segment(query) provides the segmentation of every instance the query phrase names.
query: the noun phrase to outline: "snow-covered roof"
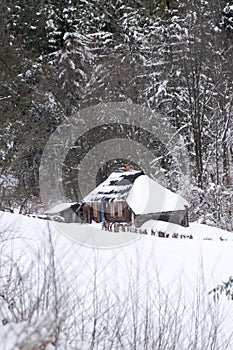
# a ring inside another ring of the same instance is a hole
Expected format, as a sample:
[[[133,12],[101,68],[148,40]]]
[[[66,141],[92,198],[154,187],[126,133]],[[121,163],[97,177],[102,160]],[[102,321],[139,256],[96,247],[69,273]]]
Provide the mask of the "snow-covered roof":
[[[127,202],[136,215],[141,214],[146,214],[162,212],[166,212],[178,210],[184,210],[186,205],[188,207],[188,202],[179,195],[176,194],[162,186],[155,181],[150,178],[146,175],[141,175],[135,180],[127,198]]]
[[[179,210],[184,210],[186,205],[188,207],[188,202],[180,196],[167,189],[156,182],[140,171],[135,171],[131,170],[129,171],[112,173],[108,178],[85,197],[83,201],[86,202],[90,202],[103,200],[110,201],[126,201],[136,215],[141,214],[146,214]]]
[[[49,209],[44,213],[50,215],[55,215],[69,208],[73,205],[77,203],[61,203]]]
[[[144,174],[142,171],[128,170],[130,171],[118,172],[114,172],[102,183],[98,186],[86,196],[83,200],[85,202],[98,201],[102,200],[109,201],[125,201],[129,193],[130,189],[131,189],[136,178]]]

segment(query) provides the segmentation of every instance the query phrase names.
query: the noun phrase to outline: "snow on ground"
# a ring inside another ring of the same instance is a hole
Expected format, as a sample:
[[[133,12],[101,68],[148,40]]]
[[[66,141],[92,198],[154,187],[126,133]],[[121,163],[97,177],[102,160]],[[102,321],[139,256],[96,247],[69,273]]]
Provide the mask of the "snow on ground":
[[[9,213],[0,213],[0,229],[2,240],[2,252],[4,257],[10,256],[12,260],[22,262],[23,268],[33,268],[38,257],[46,263],[51,261],[48,253],[52,251],[49,245],[52,241],[55,258],[63,274],[62,279],[66,281],[67,289],[72,288],[74,296],[86,303],[91,303],[91,298],[87,295],[93,295],[93,285],[95,285],[98,291],[102,290],[108,296],[108,300],[118,300],[119,307],[126,308],[129,287],[141,293],[153,292],[156,298],[157,290],[172,294],[176,299],[176,293],[181,286],[180,304],[185,305],[191,313],[197,298],[196,291],[202,292],[203,300],[203,308],[208,308],[214,298],[207,293],[218,284],[228,279],[233,273],[233,250],[232,233],[195,223],[191,224],[189,228],[184,228],[169,224],[169,230],[178,230],[180,234],[189,233],[193,234],[193,239],[168,239],[122,232],[118,233],[96,230],[97,225],[93,225],[92,239],[95,235],[101,235],[101,241],[110,238],[115,242],[115,249],[94,249],[77,243],[76,238],[84,235],[89,236],[92,227],[88,225],[56,223]],[[221,328],[224,337],[232,332],[231,326],[233,319],[233,302],[224,299],[221,304],[222,323]],[[10,339],[15,339],[8,331],[4,331],[6,326],[0,326],[0,336],[4,334],[4,342],[0,343],[0,350],[19,348],[7,347],[7,343],[13,344]],[[152,228],[163,231],[167,223],[151,221],[143,225],[149,232]],[[128,244],[122,245],[122,236],[131,235]],[[64,225],[69,228],[64,236]],[[133,319],[129,318],[126,325],[131,324]],[[228,240],[221,242],[220,237]],[[233,349],[230,344],[227,349]],[[136,238],[132,241],[133,234]],[[188,341],[189,337],[183,339]],[[206,319],[205,324],[209,324]],[[186,323],[186,314],[184,323]]]

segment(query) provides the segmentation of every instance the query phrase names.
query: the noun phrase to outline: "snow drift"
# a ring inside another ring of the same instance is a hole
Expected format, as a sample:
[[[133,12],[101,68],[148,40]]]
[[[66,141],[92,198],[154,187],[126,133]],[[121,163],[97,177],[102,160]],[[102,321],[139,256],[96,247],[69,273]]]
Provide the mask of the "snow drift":
[[[0,213],[1,244],[0,279],[0,304],[2,319],[0,330],[1,341],[0,349],[8,350],[29,349],[31,343],[48,349],[128,349],[137,348],[141,349],[161,347],[168,349],[231,349],[233,345],[231,324],[233,303],[223,298],[217,304],[208,292],[219,283],[232,275],[232,241],[220,241],[216,234],[216,229],[193,223],[192,232],[196,230],[197,236],[193,240],[163,239],[145,235],[128,245],[113,249],[93,249],[80,245],[61,233],[57,228],[62,224],[6,213]],[[83,234],[88,234],[88,225],[76,225],[76,232],[81,230]],[[216,241],[202,240],[200,236],[215,237]],[[110,236],[124,234],[107,232]],[[147,228],[151,228],[152,222]]]

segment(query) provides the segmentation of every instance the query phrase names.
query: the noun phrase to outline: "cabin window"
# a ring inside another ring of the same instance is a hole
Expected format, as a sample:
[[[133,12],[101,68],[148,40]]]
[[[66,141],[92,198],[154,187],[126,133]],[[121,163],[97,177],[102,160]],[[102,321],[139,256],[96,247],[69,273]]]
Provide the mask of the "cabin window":
[[[98,203],[97,202],[93,202],[93,216],[94,218],[98,218]]]
[[[122,203],[118,203],[118,216],[121,217],[123,216],[123,207]]]
[[[110,216],[113,217],[115,216],[115,203],[110,203]]]

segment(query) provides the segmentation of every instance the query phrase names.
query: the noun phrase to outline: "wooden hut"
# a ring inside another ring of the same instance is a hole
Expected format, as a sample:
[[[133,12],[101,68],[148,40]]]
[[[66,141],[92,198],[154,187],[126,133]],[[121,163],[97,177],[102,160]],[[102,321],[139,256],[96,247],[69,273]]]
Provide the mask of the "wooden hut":
[[[127,169],[126,171],[113,173],[102,183],[92,191],[80,202],[72,206],[80,221],[91,224],[92,220],[99,222],[107,221],[112,222],[123,222],[130,223],[138,227],[148,220],[162,220],[178,224],[184,226],[188,226],[188,204],[185,199],[162,186],[140,171],[130,170]]]

